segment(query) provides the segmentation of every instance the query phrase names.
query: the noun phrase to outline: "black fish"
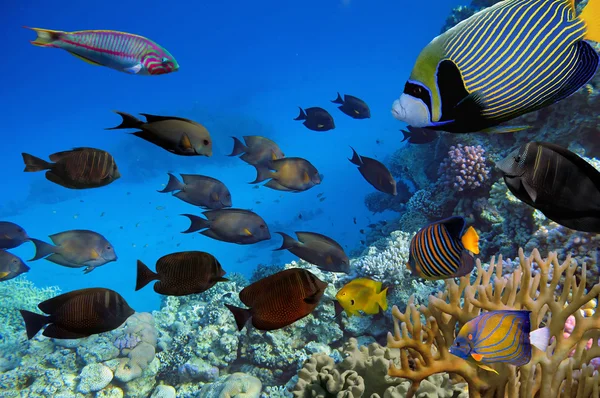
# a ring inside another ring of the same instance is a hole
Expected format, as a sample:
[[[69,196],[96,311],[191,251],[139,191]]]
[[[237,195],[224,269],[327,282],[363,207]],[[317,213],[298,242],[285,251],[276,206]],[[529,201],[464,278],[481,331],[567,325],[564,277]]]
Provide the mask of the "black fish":
[[[322,201],[326,200],[326,197],[322,197],[321,199],[320,197],[320,202],[324,202]]]
[[[435,141],[439,137],[439,133],[437,131],[424,128],[419,128],[411,126],[407,126],[408,131],[400,130],[403,134],[404,138],[401,142],[407,141],[411,144],[426,144]]]
[[[29,271],[30,269],[20,258],[4,250],[0,250],[0,282],[12,279],[20,275]]]
[[[190,219],[191,223],[190,227],[182,233],[189,233],[201,230],[200,234],[218,240],[232,243],[243,244],[251,244],[270,239],[271,237],[268,227],[263,219],[257,214],[247,210],[232,208],[227,209],[211,210],[202,213],[207,219],[197,216],[189,214],[182,214]]]
[[[383,226],[387,225],[387,222],[383,220],[379,222],[382,226]]]
[[[18,225],[11,222],[6,222],[0,221],[0,250],[16,248],[25,242],[31,240],[23,228]]]
[[[186,202],[199,207],[211,209],[219,209],[232,206],[232,200],[230,192],[226,186],[220,181],[214,178],[202,175],[186,174],[182,174],[183,183],[176,178],[173,174],[169,173],[169,181],[164,189],[157,192],[164,193],[178,191],[173,195],[179,199]]]
[[[546,217],[568,228],[580,231],[600,233],[600,172],[576,154],[564,148],[554,144],[543,142],[530,142],[513,151],[504,159],[496,164],[503,174],[504,180],[510,191],[520,200],[536,209],[540,210]]]
[[[228,279],[224,278],[225,272],[216,258],[209,253],[197,251],[188,251],[169,254],[162,257],[157,261],[156,268],[156,273],[150,270],[142,261],[138,260],[137,265],[137,271],[136,292],[154,280],[160,281],[154,285],[154,291],[164,295],[181,296],[203,292],[214,286],[217,282],[228,281]]]
[[[298,117],[293,120],[304,120],[304,124],[308,129],[316,131],[327,131],[335,128],[335,124],[333,118],[325,109],[318,107],[314,107],[308,108],[304,110],[299,106],[300,112]]]
[[[356,224],[357,224],[357,221],[355,216],[353,219],[353,223]]]
[[[47,315],[42,315],[24,310],[19,310],[25,322],[28,339],[33,338],[45,325],[50,324],[44,329],[43,336],[59,339],[74,339],[86,337],[118,328],[135,312],[120,294],[112,290],[103,288],[89,288],[74,291],[57,296],[38,304],[38,308]]]
[[[362,235],[363,234],[365,233],[364,229],[360,229],[359,231]]]
[[[351,95],[345,94],[343,100],[342,97],[338,91],[336,99],[331,101],[331,102],[342,105],[338,107],[343,113],[355,119],[364,119],[371,117],[370,110],[367,104],[362,100],[358,98]]]
[[[310,232],[296,232],[298,239],[297,241],[285,233],[276,232],[283,237],[283,242],[281,247],[274,250],[288,250],[300,258],[326,271],[349,273],[349,260],[342,247],[337,242],[330,238],[321,234]]]
[[[377,160],[363,156],[359,156],[355,150],[351,147],[353,151],[353,155],[351,159],[349,159],[353,164],[357,165],[360,172],[368,183],[380,191],[386,193],[396,196],[397,194],[396,182],[387,167]]]

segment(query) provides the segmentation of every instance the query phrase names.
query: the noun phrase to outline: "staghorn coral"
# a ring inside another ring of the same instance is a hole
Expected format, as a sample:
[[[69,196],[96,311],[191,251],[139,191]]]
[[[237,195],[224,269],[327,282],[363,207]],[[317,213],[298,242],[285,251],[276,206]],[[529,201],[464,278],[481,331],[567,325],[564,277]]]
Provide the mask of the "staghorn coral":
[[[459,285],[453,280],[446,280],[446,290],[430,298],[429,305],[417,308],[411,301],[403,314],[395,306],[392,311],[395,321],[394,333],[388,334],[388,347],[401,349],[400,361],[392,365],[388,371],[389,375],[407,378],[413,382],[408,397],[413,396],[424,379],[436,373],[447,372],[461,377],[468,383],[470,397],[572,397],[583,398],[599,395],[600,377],[589,363],[591,359],[600,355],[600,347],[597,342],[600,332],[600,312],[584,319],[580,309],[593,299],[600,295],[600,283],[586,293],[584,272],[580,281],[576,278],[577,264],[568,256],[563,263],[559,263],[556,253],[550,253],[544,261],[536,248],[527,259],[519,248],[519,266],[512,274],[502,277],[502,258],[492,258],[489,268],[485,270],[477,259],[477,276],[471,284],[469,276],[461,277]],[[549,328],[554,339],[545,353],[534,349],[531,361],[526,365],[519,367],[500,363],[492,366],[498,371],[498,375],[482,370],[472,362],[451,355],[448,350],[454,339],[456,331],[484,310],[489,311],[502,309],[525,309],[531,311],[532,330],[545,325]],[[565,323],[571,314],[576,318],[576,324],[568,338],[563,335]],[[562,293],[556,295],[556,287],[564,279]],[[541,271],[533,276],[532,265],[534,261]],[[587,350],[586,345],[591,337],[595,343]],[[576,353],[568,357],[573,348]]]

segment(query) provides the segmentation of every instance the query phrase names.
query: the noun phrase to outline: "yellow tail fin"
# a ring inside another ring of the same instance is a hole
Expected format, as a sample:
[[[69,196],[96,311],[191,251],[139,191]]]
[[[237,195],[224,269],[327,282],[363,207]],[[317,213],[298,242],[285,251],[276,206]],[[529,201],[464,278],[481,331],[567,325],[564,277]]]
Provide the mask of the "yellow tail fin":
[[[479,237],[475,229],[471,225],[462,237],[461,240],[463,244],[466,249],[474,254],[479,254],[479,247],[478,243],[479,241]]]
[[[24,28],[34,30],[37,34],[36,40],[32,41],[31,40],[31,44],[38,46],[45,47],[50,47],[54,41],[58,40],[61,34],[66,32],[44,29],[36,28],[32,28],[24,26]]]
[[[388,288],[384,288],[386,289],[382,290],[378,297],[378,301],[380,308],[381,306],[382,311],[386,311],[388,309],[387,296],[387,292]]]
[[[583,10],[580,17],[586,24],[586,33],[584,39],[597,42],[600,42],[600,0],[589,0],[588,3]]]

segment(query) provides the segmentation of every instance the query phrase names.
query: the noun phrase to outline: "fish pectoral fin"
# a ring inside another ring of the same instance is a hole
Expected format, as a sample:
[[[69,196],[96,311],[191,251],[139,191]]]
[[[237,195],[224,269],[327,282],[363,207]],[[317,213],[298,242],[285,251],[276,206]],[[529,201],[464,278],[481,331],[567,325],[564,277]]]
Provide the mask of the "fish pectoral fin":
[[[91,259],[94,260],[98,259],[100,256],[100,254],[95,249],[91,249],[90,256]]]
[[[313,305],[318,303],[320,299],[320,296],[319,292],[316,292],[316,293],[308,297],[304,298],[304,300],[303,301],[308,304]]]
[[[10,272],[6,271],[4,272],[0,272],[0,279],[4,278],[10,274]]]
[[[214,201],[219,201],[220,197],[219,199],[219,194],[215,192],[214,191],[211,195],[211,197],[213,200]]]
[[[481,117],[482,110],[485,109],[485,100],[482,91],[476,91],[471,93],[458,102],[454,110],[454,114],[459,115],[465,115],[465,117]]]
[[[69,52],[70,54],[83,61],[89,64],[97,66],[102,66],[102,65],[96,62],[82,56],[78,54],[72,53],[74,52]]]
[[[493,373],[498,374],[498,372],[494,369],[488,366],[480,364],[477,364],[480,368]]]
[[[354,113],[358,115],[359,114],[361,113],[357,110],[354,110]]]
[[[329,265],[333,264],[333,260],[331,256],[329,254],[326,258],[326,263]]]
[[[143,67],[141,63],[139,63],[131,67],[127,68],[124,69],[124,72],[132,74],[136,74],[140,72],[140,71]]]
[[[247,228],[246,229],[245,227],[243,231],[245,235],[249,236],[253,236],[252,232]]]
[[[310,183],[310,175],[309,177],[308,172],[305,171],[303,177],[303,181],[306,185],[309,181]]]
[[[318,124],[317,126],[318,128],[322,128],[325,126],[322,124]]]
[[[471,355],[474,360],[478,362],[479,362],[483,359],[484,355],[475,353],[472,352]]]
[[[192,149],[192,145],[188,135],[186,133],[182,133],[182,135],[179,142],[179,147],[185,150],[190,150]]]
[[[531,199],[533,203],[535,203],[537,198],[537,193],[535,189],[525,181],[523,179],[522,181],[522,185],[525,190]]]
[[[273,151],[271,151],[271,158],[273,161],[278,159],[276,153]]]

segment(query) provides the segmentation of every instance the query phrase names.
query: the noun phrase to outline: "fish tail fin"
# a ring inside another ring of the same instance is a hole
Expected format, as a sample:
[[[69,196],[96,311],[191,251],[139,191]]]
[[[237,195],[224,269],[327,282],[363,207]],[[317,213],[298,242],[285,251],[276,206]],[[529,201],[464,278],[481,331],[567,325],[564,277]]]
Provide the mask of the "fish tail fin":
[[[350,146],[351,150],[352,148],[353,154],[351,159],[348,159],[354,164],[358,166],[359,166],[363,164],[362,160],[355,150],[351,147]]]
[[[24,28],[30,29],[36,32],[37,37],[34,41],[30,41],[32,45],[43,47],[55,47],[54,42],[60,39],[60,36],[66,32],[61,31],[51,30],[47,29],[35,28],[24,26]]]
[[[399,131],[401,131],[403,135],[403,139],[400,141],[403,142],[409,139],[410,137],[410,133],[406,131],[402,130]]]
[[[471,252],[475,254],[479,254],[479,236],[473,226],[470,226],[462,237],[461,240],[464,247]]]
[[[249,184],[256,184],[268,179],[273,178],[273,174],[266,165],[255,165],[255,168],[257,172],[257,176],[255,180]]]
[[[137,269],[136,286],[135,291],[139,290],[146,286],[150,282],[158,279],[158,275],[147,267],[141,260],[137,260]]]
[[[529,338],[530,336],[530,344],[535,347],[542,351],[546,351],[547,347],[548,347],[551,335],[549,327],[546,327],[537,329],[530,333]]]
[[[331,101],[333,103],[340,104],[344,104],[344,102],[339,92],[337,93],[337,97],[336,99]]]
[[[122,117],[122,121],[120,125],[110,128],[106,128],[105,130],[125,129],[134,128],[139,128],[145,123],[143,122],[132,115],[123,112],[117,111],[113,111]]]
[[[387,287],[381,291],[378,295],[378,297],[377,301],[382,311],[386,311],[388,308],[387,297],[387,293],[388,289]]]
[[[184,184],[180,181],[174,175],[170,173],[168,173],[169,177],[169,180],[166,186],[163,190],[157,192],[162,193],[166,193],[178,190],[182,190],[184,188]]]
[[[289,249],[293,247],[298,243],[295,239],[288,235],[284,233],[280,232],[275,232],[278,234],[282,236],[283,240],[282,246],[278,249],[274,249],[274,251],[284,250]]]
[[[182,216],[184,216],[188,217],[191,223],[190,227],[185,231],[181,232],[184,233],[190,233],[198,231],[202,229],[210,228],[210,223],[209,221],[198,216],[193,215],[189,214],[182,214]]]
[[[50,322],[49,316],[44,315],[35,313],[25,310],[20,310],[21,315],[25,323],[28,340],[29,339],[33,338],[44,326]]]
[[[580,15],[580,17],[586,24],[586,33],[584,39],[596,42],[600,42],[600,0],[589,0],[587,4]]]
[[[23,160],[25,164],[24,172],[34,172],[51,169],[53,167],[53,163],[48,162],[44,160],[34,156],[26,153],[22,153]]]
[[[307,118],[307,116],[304,110],[300,107],[298,107],[300,111],[300,115],[293,120],[306,120]]]
[[[234,306],[233,305],[225,304],[226,307],[231,311],[234,316],[238,330],[241,331],[244,327],[246,323],[251,316],[251,314],[249,310]]]
[[[34,257],[28,261],[33,261],[38,260],[56,252],[56,247],[37,239],[31,238],[30,240],[35,246],[36,251]]]
[[[229,156],[236,156],[240,154],[248,151],[248,147],[237,138],[236,137],[232,137],[234,141],[234,146],[232,152]]]

